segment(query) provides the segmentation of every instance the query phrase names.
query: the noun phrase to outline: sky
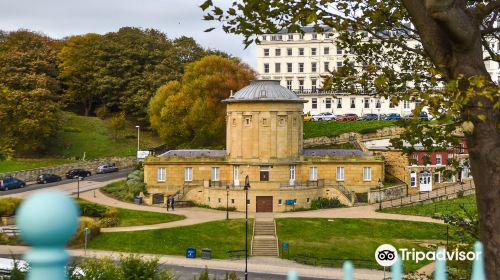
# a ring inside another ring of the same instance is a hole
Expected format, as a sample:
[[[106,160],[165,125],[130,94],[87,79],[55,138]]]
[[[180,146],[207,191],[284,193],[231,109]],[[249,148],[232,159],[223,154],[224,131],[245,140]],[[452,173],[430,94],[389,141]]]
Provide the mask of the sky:
[[[205,0],[42,0],[0,0],[0,30],[11,31],[22,28],[40,32],[58,39],[72,35],[91,33],[102,34],[113,31],[117,31],[120,27],[129,26],[162,30],[170,39],[182,36],[188,36],[192,37],[205,48],[218,49],[240,58],[254,68],[256,64],[255,46],[250,46],[245,51],[242,37],[224,33],[220,28],[208,33],[202,32],[207,28],[220,26],[215,22],[207,22],[202,20],[203,12],[198,6]],[[230,0],[221,0],[213,2],[223,6],[229,4]]]

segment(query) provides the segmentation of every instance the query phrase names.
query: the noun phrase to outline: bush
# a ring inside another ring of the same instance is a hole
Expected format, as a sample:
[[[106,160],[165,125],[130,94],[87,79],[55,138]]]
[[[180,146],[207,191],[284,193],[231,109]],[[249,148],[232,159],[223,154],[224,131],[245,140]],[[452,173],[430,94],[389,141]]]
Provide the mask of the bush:
[[[89,217],[81,217],[79,226],[75,234],[71,240],[70,239],[69,245],[74,246],[82,246],[84,243],[85,238],[84,233],[84,229],[89,227],[90,231],[90,236],[88,236],[88,241],[92,240],[94,238],[98,235],[100,234],[100,223],[94,219]]]
[[[108,109],[104,106],[99,106],[95,111],[97,117],[103,120],[107,118],[110,114]]]
[[[319,198],[321,199],[316,199],[312,200],[311,205],[311,209],[317,209],[336,208],[341,208],[346,206],[342,204],[338,198]]]
[[[105,206],[90,202],[82,200],[77,200],[78,203],[80,207],[81,213],[82,216],[91,217],[101,218],[105,217],[109,210],[109,208]]]
[[[109,184],[100,189],[103,191],[118,199],[126,201],[133,201],[134,197],[139,195],[141,192],[147,195],[147,190],[146,186],[144,182],[144,170],[135,170],[128,175],[126,181],[120,181]]]
[[[0,216],[11,216],[15,215],[15,212],[17,208],[22,201],[22,199],[11,197],[7,197],[9,198],[4,198],[0,199]]]

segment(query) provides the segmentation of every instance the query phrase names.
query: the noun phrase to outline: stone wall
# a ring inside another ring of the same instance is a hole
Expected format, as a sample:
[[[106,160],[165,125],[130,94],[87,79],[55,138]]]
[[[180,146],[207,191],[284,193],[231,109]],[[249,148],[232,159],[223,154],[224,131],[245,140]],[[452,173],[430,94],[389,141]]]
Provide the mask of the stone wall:
[[[67,164],[49,167],[39,168],[34,169],[0,173],[0,178],[11,176],[22,180],[28,182],[32,181],[36,181],[37,176],[41,174],[48,173],[56,174],[64,178],[66,172],[72,169],[77,168],[81,168],[89,171],[95,174],[98,166],[106,164],[114,164],[120,169],[133,167],[137,162],[135,157],[110,157],[108,158],[103,158],[92,160],[82,161],[78,161],[74,163]]]
[[[361,141],[375,138],[379,138],[394,137],[402,134],[403,128],[395,126],[391,126],[389,127],[385,127],[377,130],[376,132],[364,134],[356,133],[346,133],[335,136],[328,137],[326,136],[304,139],[304,148],[310,148],[320,146],[325,146],[344,143],[348,142]]]
[[[376,203],[380,201],[381,197],[382,201],[400,198],[406,196],[407,194],[407,189],[406,185],[402,184],[402,185],[379,189],[373,189],[368,192],[368,203]]]

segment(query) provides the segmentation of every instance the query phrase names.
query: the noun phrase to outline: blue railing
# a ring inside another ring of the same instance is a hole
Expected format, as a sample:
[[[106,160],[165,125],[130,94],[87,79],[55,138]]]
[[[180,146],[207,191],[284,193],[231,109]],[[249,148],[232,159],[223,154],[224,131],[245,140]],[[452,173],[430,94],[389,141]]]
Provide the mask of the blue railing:
[[[36,194],[24,201],[19,208],[16,221],[19,228],[21,236],[33,248],[24,257],[30,264],[30,269],[27,280],[62,280],[67,279],[65,268],[69,256],[65,249],[65,245],[78,228],[78,210],[76,204],[71,198],[60,192],[48,191]],[[484,266],[483,247],[480,242],[476,242],[474,248],[476,257],[473,262],[471,280],[486,280]],[[446,263],[444,259],[437,258],[434,280],[447,280]],[[354,266],[350,260],[343,263],[343,280],[353,280]],[[391,268],[392,280],[402,280],[402,264],[399,258]],[[299,280],[299,275],[291,270],[288,274],[288,280]],[[439,247],[437,255],[442,254],[443,248]]]

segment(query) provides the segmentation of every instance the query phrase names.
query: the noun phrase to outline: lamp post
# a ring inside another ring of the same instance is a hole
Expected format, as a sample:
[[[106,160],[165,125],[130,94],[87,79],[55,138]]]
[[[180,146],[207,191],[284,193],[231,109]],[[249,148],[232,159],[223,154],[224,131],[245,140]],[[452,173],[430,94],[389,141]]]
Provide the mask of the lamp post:
[[[80,193],[79,187],[79,183],[82,177],[78,176],[76,177],[77,181],[77,199],[79,199],[79,191]]]
[[[244,189],[245,191],[246,197],[245,201],[246,211],[245,210],[246,215],[245,222],[246,220],[245,235],[245,280],[249,279],[248,278],[248,269],[247,271],[248,263],[248,193],[250,186],[249,180],[249,176],[247,175],[246,174],[245,181]]]
[[[379,197],[379,210],[382,210],[382,200],[381,193],[382,183],[380,178],[378,181]]]
[[[140,126],[138,125],[134,126],[137,128],[137,151],[141,150],[140,149]]]
[[[229,209],[228,211],[229,203],[229,185],[227,185],[226,188],[227,193],[226,194],[226,220],[229,220]]]

